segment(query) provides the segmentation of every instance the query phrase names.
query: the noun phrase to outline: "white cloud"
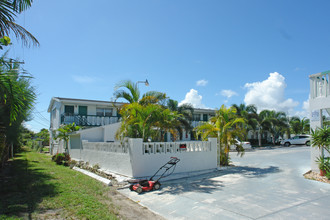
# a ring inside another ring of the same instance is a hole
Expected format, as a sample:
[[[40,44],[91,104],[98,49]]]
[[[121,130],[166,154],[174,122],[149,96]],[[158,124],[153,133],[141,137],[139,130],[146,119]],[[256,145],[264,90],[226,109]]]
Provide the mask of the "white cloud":
[[[238,96],[238,95],[235,91],[229,90],[222,90],[220,93],[220,94],[228,99],[232,97],[233,96]]]
[[[84,84],[88,83],[92,83],[97,81],[98,79],[98,78],[87,76],[85,76],[73,75],[72,78],[75,82]]]
[[[293,109],[300,103],[290,98],[285,100],[284,94],[286,86],[285,79],[281,74],[275,72],[269,74],[269,76],[266,80],[259,82],[250,83],[246,83],[244,87],[248,89],[248,91],[245,95],[244,101],[246,105],[252,104],[256,105],[259,111],[266,109],[272,109],[272,110],[288,112],[290,114],[292,114],[294,110]]]
[[[302,107],[302,111],[298,111],[293,114],[293,115],[298,116],[301,118],[305,118],[303,117],[309,118],[310,113],[308,112],[310,112],[309,105],[309,99],[305,101],[304,100]]]
[[[186,95],[184,100],[183,100],[178,104],[181,105],[186,103],[193,104],[191,105],[195,108],[205,108],[207,107],[203,104],[202,103],[202,96],[198,94],[198,91],[193,89],[191,89]]]
[[[208,83],[208,81],[203,79],[202,80],[198,80],[196,83],[197,86],[206,86]]]

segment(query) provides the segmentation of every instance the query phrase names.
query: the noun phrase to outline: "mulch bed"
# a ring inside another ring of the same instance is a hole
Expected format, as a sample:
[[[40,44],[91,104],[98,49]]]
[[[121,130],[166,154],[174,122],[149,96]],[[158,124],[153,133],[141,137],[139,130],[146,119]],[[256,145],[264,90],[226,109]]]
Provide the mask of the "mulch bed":
[[[307,179],[314,180],[330,184],[330,180],[328,179],[326,179],[328,178],[324,176],[320,176],[320,174],[316,172],[314,172],[310,170],[311,171],[306,172],[304,175],[305,178]]]

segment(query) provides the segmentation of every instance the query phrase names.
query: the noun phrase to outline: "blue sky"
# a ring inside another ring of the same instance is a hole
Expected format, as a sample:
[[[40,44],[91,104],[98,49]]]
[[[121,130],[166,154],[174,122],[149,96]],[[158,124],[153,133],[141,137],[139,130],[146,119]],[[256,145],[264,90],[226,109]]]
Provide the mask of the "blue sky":
[[[110,100],[113,94],[115,84],[126,79],[137,81],[148,79],[150,86],[139,85],[142,92],[153,90],[164,92],[171,98],[182,102],[191,102],[195,107],[218,108],[223,104],[227,105],[244,103],[257,105],[260,110],[266,108],[285,111],[291,115],[308,116],[309,75],[329,70],[330,28],[328,14],[330,7],[330,1],[282,0],[234,1],[208,0],[157,0],[111,1],[107,0],[93,1],[72,0],[68,1],[57,1],[35,1],[30,9],[22,14],[17,21],[37,37],[41,44],[39,48],[21,48],[21,44],[15,42],[10,48],[10,55],[25,61],[24,68],[35,77],[33,83],[37,89],[38,97],[34,112],[34,120],[27,122],[27,126],[36,131],[49,127],[49,116],[47,110],[51,97],[60,97],[105,100]]]

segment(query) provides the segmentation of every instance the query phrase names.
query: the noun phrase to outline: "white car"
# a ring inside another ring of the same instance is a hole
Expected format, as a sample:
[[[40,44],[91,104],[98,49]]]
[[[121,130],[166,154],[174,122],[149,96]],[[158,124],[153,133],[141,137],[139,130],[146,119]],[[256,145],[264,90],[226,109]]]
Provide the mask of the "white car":
[[[310,139],[311,139],[310,135],[297,135],[292,138],[284,140],[281,141],[281,145],[287,146],[294,145],[305,145],[310,146]]]
[[[237,144],[239,145],[243,145],[241,146],[245,149],[250,149],[252,148],[250,142],[245,141],[241,141],[237,139],[235,139]],[[236,145],[231,145],[230,148],[231,150],[235,150],[236,149]]]

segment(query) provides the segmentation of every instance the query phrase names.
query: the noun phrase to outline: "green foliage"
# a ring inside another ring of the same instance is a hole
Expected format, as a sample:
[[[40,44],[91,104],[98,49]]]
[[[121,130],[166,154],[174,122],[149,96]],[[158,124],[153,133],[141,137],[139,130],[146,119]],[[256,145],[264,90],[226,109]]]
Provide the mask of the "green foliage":
[[[330,153],[330,127],[325,127],[323,128],[317,128],[314,132],[314,130],[311,131],[311,135],[312,139],[311,138],[311,143],[313,147],[318,147],[319,149],[323,148],[324,149],[328,152]]]
[[[1,39],[0,37],[0,49],[3,49],[2,45],[3,46],[7,46],[11,44],[11,39],[9,37],[5,36],[4,35]]]
[[[19,63],[9,59],[9,61],[4,55],[0,59],[0,127],[3,127],[0,130],[0,136],[5,136],[5,143],[0,143],[0,167],[7,158],[10,145],[13,144],[16,150],[21,144],[22,122],[29,120],[30,112],[33,106],[36,96],[34,89],[31,85],[31,76],[21,69]]]
[[[15,35],[16,38],[21,39],[23,44],[26,46],[30,46],[31,43],[36,46],[40,46],[38,41],[31,33],[21,26],[16,23],[15,22],[17,15],[31,6],[32,2],[32,0],[1,0],[0,3],[0,21],[1,19],[0,26],[0,37],[4,38],[6,36],[10,35],[11,33]],[[8,43],[8,39],[4,39],[4,42],[0,42],[3,43]]]
[[[111,197],[114,193],[109,187],[105,187],[104,184],[88,176],[63,166],[58,166],[50,160],[50,156],[29,151],[24,151],[17,154],[7,175],[0,175],[0,219],[95,219],[116,219],[116,208],[112,202]]]
[[[243,126],[247,121],[243,118],[238,116],[237,111],[235,107],[230,107],[228,108],[223,104],[220,109],[216,111],[215,117],[210,118],[208,122],[202,124],[194,129],[196,132],[196,136],[202,135],[201,136],[204,141],[209,137],[217,137],[218,142],[220,150],[220,165],[228,166],[230,161],[229,155],[230,147],[232,145],[237,145],[236,138],[243,139],[246,133],[245,127]],[[243,155],[244,149],[238,146],[237,149],[239,154]]]
[[[143,95],[141,99],[140,98],[140,91],[137,83],[133,83],[133,82],[129,80],[125,80],[120,82],[115,86],[115,89],[114,96],[116,100],[120,98],[124,99],[130,103],[137,103],[137,102],[142,105],[155,104],[161,104],[166,98],[166,94],[164,93],[159,92],[155,91],[150,91],[144,94]]]
[[[179,118],[183,116],[174,111],[169,110],[162,106],[157,104],[152,104],[142,105],[138,103],[132,103],[123,106],[120,111],[122,118],[122,122],[120,127],[116,134],[117,139],[123,139],[124,137],[141,138],[146,142],[150,137],[154,140],[163,140],[165,132],[170,132],[176,139],[177,133],[176,127],[179,125]]]
[[[67,165],[65,166],[69,165],[69,163],[71,159],[69,154],[65,153],[58,153],[54,155],[53,154],[52,161],[56,162],[56,164],[61,165]]]
[[[56,135],[56,139],[59,139],[64,141],[65,145],[64,147],[66,152],[68,152],[68,146],[69,136],[72,132],[77,131],[81,128],[80,127],[75,125],[75,123],[71,123],[73,124],[62,125],[59,129],[56,130],[58,134]]]

